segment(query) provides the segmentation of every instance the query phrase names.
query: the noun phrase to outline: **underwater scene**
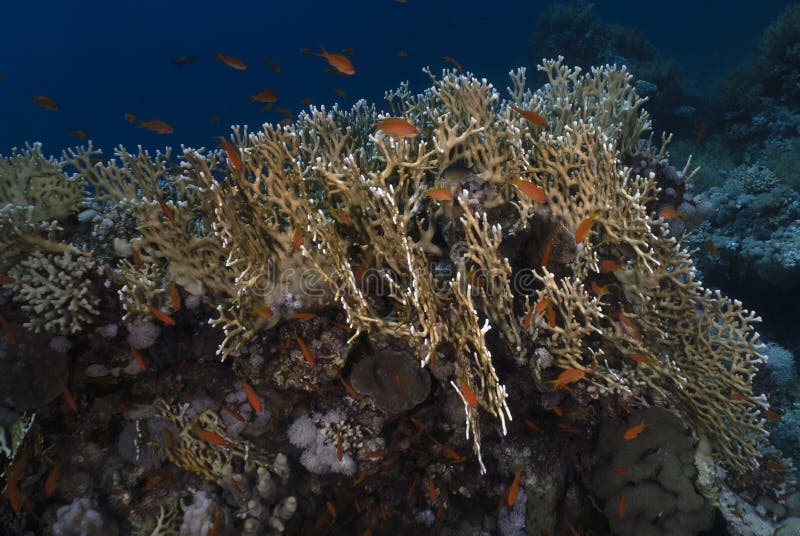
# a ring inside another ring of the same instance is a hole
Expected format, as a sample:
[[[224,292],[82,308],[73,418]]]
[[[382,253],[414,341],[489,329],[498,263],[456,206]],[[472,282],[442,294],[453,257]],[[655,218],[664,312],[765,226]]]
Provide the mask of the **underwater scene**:
[[[0,94],[0,536],[332,535],[562,536],[800,536],[800,2],[643,2],[378,0],[223,3],[146,0],[120,3],[47,1],[4,3]]]

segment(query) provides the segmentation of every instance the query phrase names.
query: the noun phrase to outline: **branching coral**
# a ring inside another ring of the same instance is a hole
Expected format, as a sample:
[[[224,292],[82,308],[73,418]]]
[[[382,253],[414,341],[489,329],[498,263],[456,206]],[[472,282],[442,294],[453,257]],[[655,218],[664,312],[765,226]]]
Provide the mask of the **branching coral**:
[[[10,272],[17,282],[12,286],[14,300],[20,303],[20,308],[29,315],[25,326],[35,332],[44,331],[57,334],[70,335],[82,331],[98,314],[99,297],[92,290],[92,273],[97,265],[93,258],[83,253],[75,254],[68,251],[61,254],[45,254],[37,250],[32,252],[26,259],[18,263]]]
[[[9,158],[0,157],[0,270],[5,271],[26,255],[29,250],[34,248],[50,252],[79,252],[76,248],[59,242],[56,237],[62,229],[57,220],[76,211],[84,196],[84,180],[78,176],[68,177],[62,172],[63,163],[44,156],[41,151],[41,145],[37,143],[21,151],[14,150]]]
[[[92,148],[71,153],[69,159],[95,189],[95,202],[115,202],[131,211],[140,236],[132,241],[143,262],[158,265],[152,271],[195,288],[219,314],[210,322],[223,328],[224,340],[217,352],[224,358],[240,351],[257,334],[286,320],[280,302],[290,294],[315,311],[340,306],[354,332],[351,342],[365,333],[402,341],[424,366],[435,367],[438,358],[455,364],[440,381],[453,385],[464,402],[467,426],[480,464],[481,416],[484,412],[498,419],[505,433],[510,395],[497,372],[497,361],[532,362],[538,390],[554,372],[537,363],[545,346],[558,369],[580,369],[586,378],[570,392],[582,400],[620,396],[638,403],[663,405],[680,412],[695,434],[709,439],[720,458],[738,471],[753,465],[764,432],[758,412],[766,403],[751,393],[752,377],[761,358],[752,325],[757,319],[737,303],[705,291],[694,277],[690,257],[669,236],[663,222],[654,214],[659,186],[654,175],[636,176],[620,163],[638,149],[649,129],[649,118],[626,70],[604,65],[585,73],[565,67],[561,58],[541,64],[550,83],[535,93],[526,88],[525,70],[514,71],[507,101],[486,81],[448,71],[423,93],[412,97],[405,86],[386,95],[393,114],[411,120],[421,135],[410,138],[392,137],[374,126],[387,117],[361,100],[349,111],[313,107],[288,126],[265,125],[258,133],[236,128],[224,151],[185,150],[176,161],[169,152],[154,155],[116,151],[121,163],[92,164]],[[153,283],[145,270],[122,265],[135,310],[160,299],[165,283]],[[526,323],[534,303],[551,305],[553,313]],[[532,288],[521,289],[514,277],[523,271],[533,272]],[[519,110],[541,114],[547,127],[526,122]],[[552,260],[541,266],[548,239],[558,239]],[[547,202],[538,204],[524,189],[541,187]],[[299,282],[312,268],[318,283],[312,289]],[[522,241],[534,242],[510,259],[508,251]],[[588,236],[574,238],[580,225],[588,225]]]
[[[62,218],[76,211],[80,203],[84,198],[84,180],[79,177],[68,177],[62,173],[63,163],[51,158],[46,158],[41,151],[41,144],[37,143],[21,151],[14,150],[9,158],[0,158],[0,206],[11,204],[25,209],[27,221],[36,222]]]

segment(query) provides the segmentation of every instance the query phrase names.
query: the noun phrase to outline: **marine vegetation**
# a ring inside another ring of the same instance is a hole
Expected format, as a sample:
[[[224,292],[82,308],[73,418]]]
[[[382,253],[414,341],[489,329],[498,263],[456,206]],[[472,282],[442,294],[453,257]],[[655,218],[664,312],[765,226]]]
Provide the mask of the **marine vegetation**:
[[[20,386],[4,394],[2,403],[15,411],[35,410],[29,428],[46,447],[5,457],[8,498],[0,516],[19,530],[41,519],[55,528],[102,518],[104,530],[144,534],[321,532],[336,527],[381,533],[400,528],[479,526],[490,518],[500,532],[559,533],[608,523],[618,534],[638,534],[643,522],[657,533],[690,533],[710,528],[712,507],[752,486],[774,499],[792,491],[789,479],[758,480],[768,462],[766,419],[778,416],[752,384],[763,357],[754,324],[760,319],[739,302],[704,288],[670,225],[692,208],[682,195],[689,172],[668,166],[666,135],[656,147],[648,115],[625,67],[568,68],[561,58],[540,64],[548,83],[536,91],[526,87],[526,69],[514,70],[505,96],[486,80],[452,70],[430,75],[431,87],[414,95],[406,84],[385,94],[385,108],[360,100],[350,110],[312,106],[291,124],[266,124],[258,132],[235,126],[219,147],[129,151],[120,146],[109,159],[89,145],[46,160],[37,144],[0,161],[0,269],[3,297],[0,366],[12,371],[34,355],[66,358],[68,370],[37,368],[47,386],[37,402]],[[689,466],[657,492],[647,483],[649,446],[670,442],[669,455]],[[694,501],[693,515],[651,519],[645,511],[645,491],[659,497],[663,513],[675,507],[677,495]],[[593,489],[591,473],[608,461],[619,480]],[[60,467],[59,483],[43,494],[52,466]],[[339,70],[349,70],[323,49],[322,57]],[[702,471],[694,467],[695,445],[702,446]],[[628,463],[636,479],[620,476]],[[724,510],[729,520],[742,509]]]

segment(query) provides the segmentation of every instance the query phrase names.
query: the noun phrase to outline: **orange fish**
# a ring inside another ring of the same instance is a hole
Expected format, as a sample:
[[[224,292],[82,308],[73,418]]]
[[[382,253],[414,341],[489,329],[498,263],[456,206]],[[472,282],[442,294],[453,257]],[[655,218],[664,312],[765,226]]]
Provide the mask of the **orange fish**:
[[[550,260],[552,253],[552,249],[554,242],[554,237],[551,237],[548,242],[542,255],[541,266],[546,267]]]
[[[533,308],[529,308],[523,319],[521,326],[522,330],[525,331],[529,328],[530,325],[533,312]]]
[[[181,301],[179,292],[177,286],[173,280],[170,284],[170,296],[172,308],[177,311],[181,308]]]
[[[599,298],[609,293],[608,285],[600,287],[595,281],[591,281],[591,288],[594,294]]]
[[[534,305],[534,311],[537,313],[544,311],[551,302],[551,298],[546,298],[536,303],[535,307]]]
[[[314,102],[312,98],[308,97],[301,99],[299,102],[304,105],[309,105],[313,103]]]
[[[527,427],[538,432],[542,432],[542,430],[538,425],[536,422],[531,419],[527,418],[524,419],[524,420]]]
[[[225,151],[230,161],[231,165],[236,171],[241,172],[243,171],[243,165],[240,152],[238,148],[234,147],[226,138],[222,136],[217,137],[220,141],[220,145]]]
[[[519,188],[528,198],[540,203],[544,203],[547,201],[547,197],[544,191],[540,187],[529,181],[519,178],[515,178],[510,182]]]
[[[389,118],[379,122],[375,130],[380,130],[393,137],[398,137],[407,138],[416,136],[420,133],[413,125],[404,119],[400,118]]]
[[[16,282],[15,278],[11,276],[0,274],[0,285],[8,285],[12,284]]]
[[[466,400],[469,405],[473,408],[478,408],[478,400],[475,393],[463,379],[459,377],[459,384],[462,394]]]
[[[410,417],[410,421],[418,428],[421,430],[426,431],[428,430],[428,427],[417,418],[415,417]]]
[[[15,332],[10,324],[2,314],[0,314],[0,323],[5,333],[9,346],[13,347],[17,345],[17,340]]]
[[[351,385],[347,382],[340,376],[339,375],[339,379],[342,384],[346,390],[347,392],[352,398],[357,399],[359,398],[358,394]]]
[[[228,406],[224,404],[221,404],[221,409],[228,413],[230,415],[237,420],[241,422],[245,422],[246,420],[243,415]]]
[[[337,460],[341,462],[343,458],[343,443],[341,434],[339,434],[337,438],[336,451]]]
[[[302,339],[298,335],[294,330],[292,336],[295,341],[303,354],[306,360],[312,367],[315,366],[315,360],[308,348]]]
[[[82,130],[72,130],[68,132],[68,134],[83,140],[87,140],[89,138],[89,134]]]
[[[135,360],[142,370],[146,371],[148,367],[145,361],[139,351],[132,345],[130,345],[130,348]]]
[[[193,427],[193,431],[197,436],[211,444],[216,445],[222,445],[226,442],[225,438],[214,432],[197,427]]]
[[[334,211],[344,225],[349,226],[353,224],[347,215],[342,209],[338,208],[333,208]]]
[[[629,413],[633,413],[633,408],[626,402],[623,400],[618,400],[618,403],[619,407]]]
[[[639,436],[639,435],[644,429],[647,425],[643,421],[639,424],[631,427],[625,432],[623,436],[625,440],[630,440],[634,439]]]
[[[435,441],[441,450],[449,457],[458,463],[465,461],[466,459],[455,451],[444,444],[437,441]]]
[[[22,503],[22,495],[17,485],[24,475],[27,458],[25,457],[20,457],[13,462],[8,474],[6,488],[7,494],[10,504],[15,512],[18,512]]]
[[[135,115],[131,113],[124,113],[123,118],[127,121],[131,123],[135,124],[139,121]]]
[[[267,306],[258,306],[253,308],[253,312],[260,316],[268,319],[273,316],[273,312],[271,308]]]
[[[452,57],[448,56],[442,56],[441,58],[444,62],[453,64],[454,65],[457,71],[460,72],[462,71],[462,67],[461,63]]]
[[[210,121],[210,122],[212,125],[216,125],[220,123],[221,119],[217,116],[211,116]]]
[[[62,394],[69,407],[76,413],[78,412],[78,407],[77,403],[72,394],[64,383],[59,379],[59,383],[61,384],[62,388]]]
[[[431,502],[431,503],[435,503],[437,494],[436,492],[436,488],[433,480],[433,476],[429,474],[429,494]]]
[[[770,410],[764,410],[763,413],[764,416],[771,420],[777,421],[781,421],[781,417],[777,412]]]
[[[624,473],[628,472],[632,470],[630,467],[618,466],[613,466],[612,468],[613,472],[618,473]]]
[[[167,219],[174,223],[176,222],[174,213],[170,207],[168,206],[160,195],[157,195],[157,200],[161,208]]]
[[[642,334],[641,330],[636,322],[625,314],[624,311],[620,310],[617,316],[622,325],[623,331],[627,336],[635,340],[640,341],[642,340]]]
[[[170,447],[171,448],[175,448],[175,442],[172,434],[168,428],[163,426],[162,430],[164,435],[167,440]]]
[[[323,48],[318,56],[325,58],[329,65],[339,72],[346,75],[354,75],[356,71],[350,60],[345,55],[337,53],[328,52]]]
[[[658,217],[665,219],[672,219],[679,218],[683,217],[683,213],[671,207],[663,207],[658,213]]]
[[[318,316],[314,313],[308,312],[297,312],[299,313],[294,313],[289,315],[288,317],[292,319],[294,319],[309,320],[317,317]]]
[[[547,123],[546,119],[539,114],[533,111],[527,110],[522,109],[514,105],[511,105],[511,109],[519,114],[528,121],[536,125],[546,127]]]
[[[601,261],[600,266],[601,272],[606,273],[604,272],[609,272],[622,270],[622,267],[615,260],[606,259]]]
[[[157,119],[152,119],[147,121],[138,121],[139,128],[144,128],[151,131],[155,132],[159,134],[171,134],[175,132],[172,126],[164,121]]]
[[[221,516],[219,508],[215,513],[214,517],[214,521],[211,529],[208,536],[218,536],[219,532]]]
[[[248,67],[245,62],[235,56],[222,54],[218,52],[215,52],[215,56],[216,60],[221,61],[228,66],[234,69],[239,70],[244,70]]]
[[[588,235],[594,222],[596,216],[595,212],[591,212],[589,217],[585,219],[581,222],[576,230],[575,235],[575,240],[576,244],[580,244]]]
[[[261,91],[257,94],[250,97],[250,102],[253,103],[257,102],[264,103],[272,103],[277,102],[278,99],[277,96],[273,90],[268,88],[261,88]]]
[[[61,465],[62,464],[58,463],[53,466],[45,482],[44,488],[44,492],[47,497],[50,497],[54,492],[56,488],[58,480],[61,470]]]
[[[717,249],[713,240],[709,239],[706,243],[707,248],[710,254],[715,257],[719,255],[718,249]]]
[[[307,390],[313,391],[319,395],[323,395],[323,391],[316,385],[312,383],[307,380],[303,380],[304,385]]]
[[[546,305],[546,311],[548,319],[549,324],[551,328],[555,328],[556,324],[555,311],[551,301],[548,301]]]
[[[330,501],[326,501],[326,507],[332,518],[331,523],[331,525],[335,523],[336,517],[336,510],[334,506]]]
[[[49,111],[57,111],[61,108],[54,100],[49,97],[42,95],[34,95],[31,100],[38,105],[43,109]]]
[[[659,361],[640,353],[632,353],[627,356],[633,360],[639,362],[653,365],[660,364]]]
[[[140,255],[136,249],[134,248],[131,250],[133,262],[134,267],[138,270],[141,266],[142,264],[142,260]]]
[[[398,58],[407,58],[409,54],[408,53],[407,51],[400,49],[402,50],[398,50],[396,54],[394,55]]]
[[[246,393],[249,402],[254,411],[259,414],[263,412],[263,407],[261,399],[256,392],[245,379],[242,379],[242,385]]]
[[[743,393],[733,392],[728,395],[728,399],[732,401],[737,401],[746,399],[746,397]]]
[[[265,57],[264,59],[264,63],[270,67],[276,72],[280,73],[281,71],[281,67],[278,63],[273,60],[269,58]]]
[[[563,387],[569,384],[577,382],[585,377],[585,371],[578,369],[573,368],[571,369],[567,369],[561,372],[555,380],[551,380],[545,383],[553,383],[556,388]]]
[[[173,327],[176,323],[173,318],[150,304],[145,304],[152,315],[164,323]]]
[[[440,201],[453,201],[453,195],[448,189],[444,188],[436,188],[426,191],[424,196]]]
[[[515,472],[515,477],[509,489],[506,502],[509,508],[513,507],[519,491],[520,477],[521,477],[522,467],[521,467]]]
[[[294,251],[299,251],[301,246],[303,245],[303,229],[299,225],[295,227],[293,238],[293,247]]]
[[[620,519],[624,518],[625,514],[625,498],[624,494],[620,494],[619,502],[618,507],[618,515]]]

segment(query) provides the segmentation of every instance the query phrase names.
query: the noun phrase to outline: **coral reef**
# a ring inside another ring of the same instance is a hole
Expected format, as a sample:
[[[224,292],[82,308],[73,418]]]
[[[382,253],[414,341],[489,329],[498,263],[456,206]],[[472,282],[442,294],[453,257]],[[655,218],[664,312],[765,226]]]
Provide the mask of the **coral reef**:
[[[695,247],[703,252],[698,258],[698,266],[709,278],[721,282],[727,287],[743,287],[748,295],[793,293],[800,281],[800,232],[800,195],[779,181],[769,168],[758,166],[740,166],[728,173],[725,182],[719,187],[713,187],[702,195],[711,207],[708,218],[687,241],[688,245]],[[705,246],[708,239],[713,241],[716,251],[712,252]]]
[[[67,516],[65,502],[103,494],[104,503],[71,503],[144,532],[203,534],[215,526],[247,534],[312,532],[338,523],[360,531],[383,522],[404,530],[437,525],[456,531],[485,524],[486,530],[563,532],[585,522],[592,495],[606,501],[605,516],[615,531],[697,531],[707,526],[713,509],[693,488],[692,437],[708,447],[707,487],[755,488],[743,480],[781,459],[766,452],[768,402],[752,386],[763,355],[754,325],[759,319],[739,302],[702,287],[688,251],[676,239],[703,214],[691,190],[689,164],[680,171],[665,160],[666,135],[657,149],[650,134],[650,118],[626,68],[607,65],[581,72],[558,58],[538,66],[549,82],[536,92],[529,88],[526,69],[513,70],[507,99],[488,81],[450,70],[431,78],[431,88],[413,96],[406,85],[385,94],[390,115],[361,100],[352,109],[312,107],[294,122],[251,131],[237,127],[219,150],[182,148],[179,153],[116,150],[114,159],[101,160],[93,147],[71,150],[51,169],[76,168],[75,182],[90,186],[83,211],[69,227],[62,218],[14,235],[3,306],[8,367],[17,367],[16,333],[25,344],[39,329],[68,336],[68,375],[57,383],[69,419],[44,411],[70,465],[56,499],[38,498],[52,524]],[[31,457],[18,483],[27,497],[56,461]],[[640,408],[649,427],[638,440],[619,446],[624,414]],[[419,135],[398,137],[378,126],[389,117],[406,118]],[[630,515],[620,523],[612,502],[628,486]],[[602,478],[601,471],[622,463],[633,466],[631,479]],[[760,485],[747,499],[772,499],[787,489]],[[747,179],[748,195],[764,195],[763,186]],[[505,503],[495,515],[474,505]],[[10,519],[20,509],[15,500],[3,513]],[[635,488],[656,504],[633,498]],[[291,459],[304,468],[290,472]]]

